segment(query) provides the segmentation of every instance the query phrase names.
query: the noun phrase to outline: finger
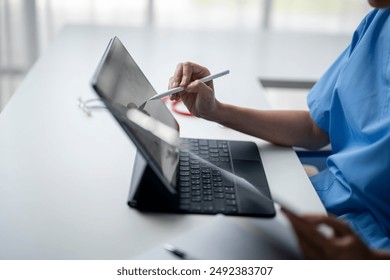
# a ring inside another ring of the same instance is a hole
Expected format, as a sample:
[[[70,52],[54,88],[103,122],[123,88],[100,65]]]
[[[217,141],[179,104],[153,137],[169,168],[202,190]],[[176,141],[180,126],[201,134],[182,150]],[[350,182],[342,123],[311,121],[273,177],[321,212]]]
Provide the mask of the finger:
[[[190,82],[207,76],[210,75],[210,71],[207,68],[195,63],[191,62],[187,62],[183,63],[183,73],[182,82],[180,86],[184,87],[188,85]],[[212,87],[212,83],[210,81],[209,83],[210,87]]]
[[[333,229],[335,235],[341,237],[339,236],[351,235],[349,234],[354,234],[354,231],[350,228],[348,224],[347,224],[341,220],[334,218],[332,218],[328,217],[323,223],[329,226]]]
[[[323,251],[329,242],[322,234],[317,231],[317,225],[314,225],[308,222],[304,219],[288,212],[286,212],[286,215],[289,219],[299,240],[304,243],[316,250]]]
[[[186,62],[182,64],[183,69],[182,72],[182,76],[180,86],[182,87],[186,87],[190,82],[192,77],[193,69],[193,64],[190,62]]]
[[[324,257],[320,254],[322,253],[316,248],[315,248],[306,242],[302,239],[300,239],[299,242],[300,247],[305,259],[321,259]]]
[[[306,216],[304,217],[308,222],[319,225],[321,224],[325,224],[332,228],[335,235],[337,236],[341,236],[345,235],[350,234],[353,232],[351,228],[344,222],[340,220],[333,216],[326,216],[322,215],[320,216]]]
[[[317,232],[321,234],[323,237],[328,239],[335,236],[335,231],[333,227],[329,226],[323,222],[329,217],[323,215],[319,216],[320,215],[312,216],[304,216],[304,215],[300,217],[300,218],[308,223],[317,230]]]
[[[169,79],[168,89],[170,89],[174,87],[175,83],[175,78],[174,76]],[[175,100],[175,94],[171,95],[170,94],[169,98],[171,101]]]
[[[205,84],[204,83],[198,80],[191,82],[185,89],[186,92],[197,93],[201,90],[202,87],[203,89],[203,85],[201,84]]]
[[[195,63],[191,62],[189,62],[192,68],[192,80],[195,80],[200,79],[206,76],[210,75],[210,71],[207,68]]]
[[[283,212],[283,213],[292,215],[298,217],[297,214],[295,214],[291,211],[283,206],[282,205],[280,210]]]
[[[169,88],[173,88],[178,87],[181,82],[183,73],[183,63],[179,63],[176,67],[174,74],[174,76],[170,79],[170,83]]]
[[[213,90],[213,89],[208,86],[203,82],[199,80],[195,80],[186,87],[185,90],[186,92],[194,94],[194,93],[198,94],[202,94],[206,93],[208,94],[212,94]]]
[[[306,221],[299,217],[289,212],[285,212],[286,215],[290,221],[294,229],[299,236],[300,237],[305,237],[306,235],[310,235],[310,233],[312,225],[308,224]]]
[[[172,76],[169,80],[168,85],[168,89],[171,89],[175,87],[175,82],[176,84],[175,80],[175,76]]]

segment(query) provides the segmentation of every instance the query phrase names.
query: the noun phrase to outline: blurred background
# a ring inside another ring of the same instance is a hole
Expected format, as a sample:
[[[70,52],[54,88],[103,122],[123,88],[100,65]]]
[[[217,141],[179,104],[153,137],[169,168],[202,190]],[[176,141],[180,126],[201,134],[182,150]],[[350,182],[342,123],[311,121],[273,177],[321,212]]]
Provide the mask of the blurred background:
[[[343,34],[351,35],[360,21],[371,9],[365,0],[131,0],[17,0],[0,0],[0,113],[38,57],[43,53],[52,39],[65,25],[76,24],[122,26],[157,28],[169,29],[208,30],[266,29],[271,32],[276,31],[338,35]],[[282,98],[274,91],[270,96],[269,101],[277,104],[283,108],[293,107],[298,108],[304,107],[306,90],[289,98],[282,94]]]

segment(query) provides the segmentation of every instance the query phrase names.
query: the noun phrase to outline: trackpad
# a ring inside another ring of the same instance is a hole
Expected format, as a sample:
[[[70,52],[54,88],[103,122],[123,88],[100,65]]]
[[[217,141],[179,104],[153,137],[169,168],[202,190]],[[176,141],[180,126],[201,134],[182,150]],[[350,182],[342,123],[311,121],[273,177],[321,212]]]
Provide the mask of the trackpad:
[[[268,185],[262,163],[258,160],[241,160],[233,159],[233,166],[235,175],[236,175],[243,178],[249,182],[257,188],[268,188]]]
[[[271,217],[275,215],[275,211],[271,197],[268,185],[262,165],[261,161],[245,160],[233,160],[234,170],[236,176],[236,185],[237,195],[239,198],[239,208],[245,212]]]
[[[257,146],[254,142],[244,141],[229,141],[230,148],[231,152],[231,155],[233,159],[247,160],[260,160],[260,158],[259,151]]]

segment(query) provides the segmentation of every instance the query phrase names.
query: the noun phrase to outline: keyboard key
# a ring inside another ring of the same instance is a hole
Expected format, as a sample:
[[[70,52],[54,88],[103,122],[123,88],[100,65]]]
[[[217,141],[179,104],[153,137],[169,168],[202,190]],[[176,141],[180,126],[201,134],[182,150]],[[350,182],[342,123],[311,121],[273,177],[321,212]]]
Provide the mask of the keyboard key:
[[[223,193],[224,192],[224,188],[222,187],[214,187],[213,189],[215,193]]]
[[[229,193],[234,194],[235,192],[233,187],[225,187],[224,190],[225,193]]]
[[[213,186],[216,187],[222,187],[223,185],[223,183],[221,182],[213,182]]]
[[[233,171],[232,170],[230,162],[220,162],[219,166],[220,168],[229,172]]]
[[[192,196],[200,196],[201,195],[201,191],[199,190],[193,190],[191,193]]]
[[[218,153],[219,151],[219,156],[222,157],[229,157],[229,153],[223,150],[219,150]]]
[[[204,206],[202,207],[202,211],[206,213],[214,213],[215,211],[215,210],[214,206],[210,205],[208,206]]]
[[[184,192],[186,193],[180,193],[180,198],[186,199],[191,197],[191,194],[188,192]]]
[[[228,199],[227,201],[226,199],[226,204],[230,206],[236,206],[237,204],[236,200],[232,200]]]
[[[202,192],[204,196],[205,195],[212,195],[213,193],[211,189],[207,189]]]
[[[224,193],[218,193],[218,192],[214,194],[214,198],[221,199],[225,198],[225,197]]]
[[[191,205],[190,209],[193,211],[200,212],[201,212],[202,208],[201,205]]]
[[[189,161],[189,156],[186,156],[180,155],[180,161]]]
[[[233,206],[230,206],[226,207],[226,213],[231,214],[237,213],[238,211],[237,207]]]
[[[200,180],[200,175],[192,175],[191,177],[191,181],[196,180]]]
[[[236,197],[235,194],[226,194],[226,198],[229,199],[234,199],[235,201]]]
[[[184,199],[180,199],[180,204],[181,204],[185,205],[183,204],[189,204],[190,203],[190,199],[186,199],[182,198]]]
[[[202,179],[202,183],[205,184],[211,184],[211,180],[209,179]]]
[[[181,209],[179,210],[188,211],[189,211],[190,207],[190,205],[188,204],[180,204],[179,208]]]
[[[213,182],[222,182],[222,178],[218,176],[217,177],[213,177]]]
[[[218,147],[217,142],[216,140],[209,140],[209,147],[216,148]]]
[[[195,196],[191,198],[191,201],[194,202],[201,202],[201,197],[199,196]]]
[[[190,169],[190,167],[188,166],[180,166],[179,169],[181,174],[181,171],[189,171]]]

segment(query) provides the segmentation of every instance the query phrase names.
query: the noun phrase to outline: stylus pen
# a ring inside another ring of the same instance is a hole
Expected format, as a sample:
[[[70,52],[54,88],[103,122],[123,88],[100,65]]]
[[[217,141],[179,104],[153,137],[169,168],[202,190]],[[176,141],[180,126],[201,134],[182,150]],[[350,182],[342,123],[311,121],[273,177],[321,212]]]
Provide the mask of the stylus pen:
[[[182,87],[176,87],[178,88],[174,88],[162,93],[157,94],[150,98],[149,100],[153,100],[160,99],[166,96],[172,95],[173,94],[178,93],[184,90],[184,88]],[[228,70],[227,70],[214,74],[210,75],[200,79],[200,81],[204,82],[204,83],[228,74],[230,71]]]

